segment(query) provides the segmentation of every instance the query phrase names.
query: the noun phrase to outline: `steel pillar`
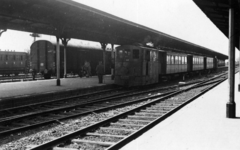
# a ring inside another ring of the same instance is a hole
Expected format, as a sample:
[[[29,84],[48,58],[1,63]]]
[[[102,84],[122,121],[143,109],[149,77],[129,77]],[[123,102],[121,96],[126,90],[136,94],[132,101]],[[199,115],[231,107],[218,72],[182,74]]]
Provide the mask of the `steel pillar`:
[[[56,44],[56,59],[57,73],[57,84],[56,82],[57,86],[59,86],[61,85],[60,78],[60,51],[59,38],[60,37],[56,36],[57,41]]]
[[[115,65],[114,52],[114,44],[111,44],[112,49],[111,54],[111,64],[112,62],[111,67],[111,78],[113,81],[115,73],[114,72]]]
[[[239,51],[239,61],[238,59],[239,63],[239,68],[238,66],[239,70],[239,79],[238,90],[240,93],[240,48]],[[239,37],[239,49],[240,47],[240,35]]]
[[[235,73],[235,51],[234,36],[235,38],[234,31],[234,8],[230,8],[229,11],[229,56],[228,71],[229,89],[229,100],[226,105],[226,109],[227,109],[226,113],[226,117],[229,118],[235,118],[236,116],[236,109],[235,111],[236,105],[234,99],[234,93]]]
[[[105,43],[100,43],[103,50],[103,60],[104,72],[105,74],[106,68],[106,57],[105,53],[107,44]]]
[[[61,38],[62,43],[64,46],[64,78],[67,78],[67,63],[66,50],[68,42],[71,38]]]

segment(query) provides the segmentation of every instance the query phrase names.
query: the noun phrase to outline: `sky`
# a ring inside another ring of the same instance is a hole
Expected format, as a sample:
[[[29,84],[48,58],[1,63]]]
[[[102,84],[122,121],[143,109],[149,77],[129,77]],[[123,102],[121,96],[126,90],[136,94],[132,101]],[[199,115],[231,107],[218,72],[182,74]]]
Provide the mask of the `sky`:
[[[73,0],[106,12],[119,17],[142,25],[165,33],[173,36],[190,42],[213,50],[224,54],[228,55],[228,38],[223,35],[222,33],[197,6],[192,0]],[[7,50],[24,51],[29,50],[33,40],[29,33],[11,30],[7,30],[7,32],[4,32],[0,38],[0,50]],[[56,38],[52,36],[41,35],[41,37],[36,39],[56,40]]]

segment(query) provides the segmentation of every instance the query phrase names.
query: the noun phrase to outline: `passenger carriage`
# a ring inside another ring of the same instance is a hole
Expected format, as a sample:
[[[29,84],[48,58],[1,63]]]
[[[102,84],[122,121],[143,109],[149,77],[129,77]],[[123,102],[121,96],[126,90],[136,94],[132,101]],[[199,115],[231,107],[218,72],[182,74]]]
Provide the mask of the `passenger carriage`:
[[[161,78],[165,77],[169,78],[173,76],[186,75],[186,74],[202,72],[206,70],[211,70],[216,69],[217,65],[217,58],[202,56],[194,54],[190,54],[182,53],[174,51],[162,50],[146,47],[134,45],[127,45],[123,46],[116,47],[115,74],[115,83],[119,85],[126,86],[138,86],[151,84],[158,83]]]
[[[27,65],[27,61],[28,57],[26,52],[22,52],[8,51],[0,51],[0,74],[2,75],[6,75],[10,76],[10,74],[13,74],[18,75],[20,73],[25,73]]]

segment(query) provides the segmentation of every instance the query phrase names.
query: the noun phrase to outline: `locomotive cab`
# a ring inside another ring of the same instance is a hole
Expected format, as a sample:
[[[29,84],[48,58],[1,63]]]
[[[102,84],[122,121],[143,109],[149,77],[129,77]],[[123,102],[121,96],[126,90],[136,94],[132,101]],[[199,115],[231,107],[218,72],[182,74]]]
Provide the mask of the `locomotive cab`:
[[[120,46],[116,48],[116,52],[115,69],[116,69],[115,74],[115,83],[119,85],[131,87],[129,86],[135,86],[151,84],[158,82],[158,69],[156,69],[158,65],[158,54],[156,50],[154,49],[138,46]]]

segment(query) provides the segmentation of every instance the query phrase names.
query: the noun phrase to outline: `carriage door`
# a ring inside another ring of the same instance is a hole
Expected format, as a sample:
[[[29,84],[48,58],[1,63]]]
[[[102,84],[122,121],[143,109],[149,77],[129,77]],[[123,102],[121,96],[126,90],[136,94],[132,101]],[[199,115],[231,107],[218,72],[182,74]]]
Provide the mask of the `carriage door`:
[[[145,66],[146,72],[146,76],[150,75],[149,74],[149,69],[150,55],[150,51],[149,50],[145,50],[145,62],[146,62]]]
[[[191,55],[187,55],[187,71],[189,72],[193,71],[193,56]]]

